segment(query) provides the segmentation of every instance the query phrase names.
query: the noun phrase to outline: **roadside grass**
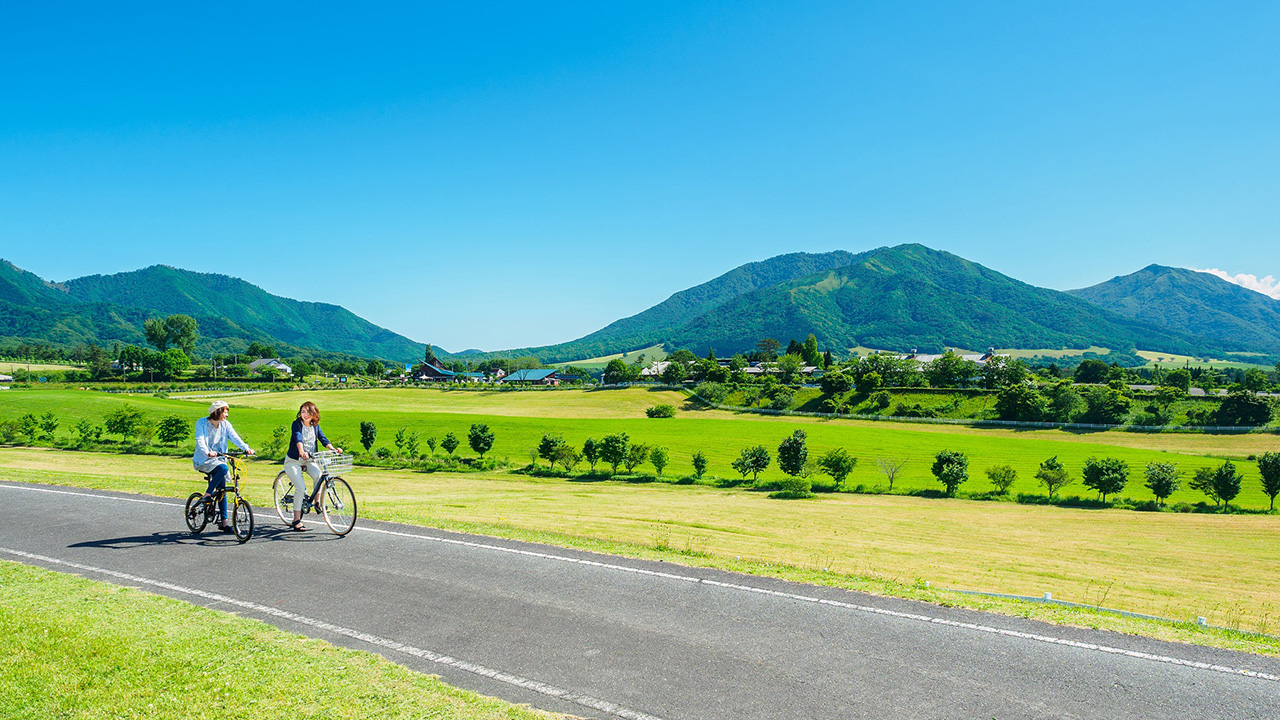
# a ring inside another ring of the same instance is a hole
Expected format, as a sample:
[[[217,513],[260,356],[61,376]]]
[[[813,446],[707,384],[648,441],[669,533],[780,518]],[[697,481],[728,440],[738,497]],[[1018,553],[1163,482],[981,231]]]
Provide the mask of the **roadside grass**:
[[[537,711],[448,686],[436,677],[416,673],[371,653],[349,650],[287,632],[261,622],[129,588],[0,560],[0,636],[5,638],[6,651],[0,658],[0,683],[5,701],[0,716],[18,718],[143,718],[184,720],[201,716],[235,718],[447,718],[457,720],[526,720],[567,717]]]
[[[503,473],[426,473],[359,468],[349,474],[365,517],[777,577],[1186,642],[1280,656],[1280,639],[1198,627],[1189,623],[1160,623],[1053,606],[951,593],[951,589],[1039,596],[1049,591],[1058,599],[1188,621],[1203,615],[1210,624],[1258,632],[1276,632],[1280,585],[1273,580],[1280,561],[1280,515],[1184,515],[1062,508],[897,496],[827,494],[808,501],[782,503],[752,490],[613,480],[586,482]],[[6,449],[0,456],[0,480],[110,489],[182,498],[200,483],[185,459],[142,456],[121,456],[36,449]],[[253,504],[268,507],[276,463],[252,462],[246,492]],[[175,507],[171,527],[183,527]]]
[[[944,448],[968,454],[971,479],[960,489],[975,493],[991,489],[982,470],[993,465],[1010,464],[1019,474],[1009,493],[1044,494],[1034,477],[1040,462],[1056,455],[1076,481],[1064,494],[1091,494],[1078,480],[1085,460],[1093,456],[1113,456],[1129,462],[1131,480],[1121,495],[1140,502],[1154,497],[1142,484],[1142,468],[1150,461],[1176,462],[1183,474],[1183,487],[1168,500],[1172,503],[1198,503],[1206,498],[1186,485],[1194,470],[1236,459],[1246,479],[1234,506],[1264,511],[1270,502],[1262,491],[1257,466],[1246,458],[1280,447],[1280,437],[1267,433],[1223,435],[1001,429],[770,416],[705,409],[676,391],[639,388],[622,389],[509,392],[418,389],[303,391],[229,397],[234,425],[250,444],[259,449],[275,427],[287,427],[303,399],[318,402],[328,436],[346,448],[358,449],[360,421],[374,421],[379,431],[377,446],[392,448],[394,433],[402,427],[419,433],[422,453],[428,452],[425,439],[451,432],[463,442],[457,454],[473,456],[465,442],[471,423],[487,423],[497,436],[490,457],[504,458],[516,466],[525,463],[544,432],[560,435],[579,448],[585,439],[625,431],[633,442],[668,447],[671,457],[670,475],[688,474],[693,451],[703,451],[714,475],[731,476],[730,463],[744,447],[761,443],[772,451],[796,427],[807,431],[810,458],[840,446],[860,459],[846,485],[870,488],[888,485],[876,461],[883,458],[906,462],[894,489],[920,491],[941,489],[929,470],[935,454]],[[0,402],[0,421],[27,413],[55,412],[61,423],[58,434],[66,441],[79,418],[101,424],[103,415],[128,401],[153,419],[175,413],[194,419],[204,414],[207,400],[192,401],[146,396],[125,396],[77,390],[28,390],[6,394]],[[647,419],[642,409],[660,403],[674,404],[682,410],[672,419]],[[775,464],[760,475],[765,483],[785,477]],[[172,452],[190,452],[191,440],[184,440]]]

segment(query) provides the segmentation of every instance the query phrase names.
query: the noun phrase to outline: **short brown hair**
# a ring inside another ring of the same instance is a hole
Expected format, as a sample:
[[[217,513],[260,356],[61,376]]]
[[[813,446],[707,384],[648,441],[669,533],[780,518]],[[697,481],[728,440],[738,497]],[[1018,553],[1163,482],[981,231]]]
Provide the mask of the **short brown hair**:
[[[302,414],[303,410],[307,410],[315,419],[316,424],[319,425],[320,413],[316,405],[310,401],[305,401],[300,407],[296,419],[302,420]]]

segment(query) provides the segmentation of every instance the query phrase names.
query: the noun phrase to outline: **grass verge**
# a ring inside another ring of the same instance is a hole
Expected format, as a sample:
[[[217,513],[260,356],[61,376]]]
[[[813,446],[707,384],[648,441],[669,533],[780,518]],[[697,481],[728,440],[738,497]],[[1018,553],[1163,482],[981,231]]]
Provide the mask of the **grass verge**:
[[[19,718],[141,718],[185,720],[200,715],[223,718],[430,718],[465,720],[534,720],[566,717],[537,711],[448,686],[436,677],[416,673],[371,653],[345,649],[280,630],[267,624],[136,590],[0,560],[0,637],[5,637],[6,651],[0,659],[1,716]]]

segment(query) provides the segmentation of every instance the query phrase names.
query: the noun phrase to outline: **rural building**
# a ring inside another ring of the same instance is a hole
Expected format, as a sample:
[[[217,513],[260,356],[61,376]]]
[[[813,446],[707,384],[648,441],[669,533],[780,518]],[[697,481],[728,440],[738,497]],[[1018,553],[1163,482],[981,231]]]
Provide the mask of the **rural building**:
[[[559,385],[561,380],[556,369],[523,369],[514,371],[503,378],[500,382],[531,385],[538,384],[542,385],[555,386]]]
[[[451,370],[445,368],[436,361],[432,363],[426,363],[420,366],[419,370],[414,376],[416,380],[432,382],[452,382],[457,380],[457,373]]]
[[[281,361],[280,358],[264,358],[252,362],[248,364],[249,373],[255,373],[264,368],[270,368],[284,375],[292,375],[291,367]]]

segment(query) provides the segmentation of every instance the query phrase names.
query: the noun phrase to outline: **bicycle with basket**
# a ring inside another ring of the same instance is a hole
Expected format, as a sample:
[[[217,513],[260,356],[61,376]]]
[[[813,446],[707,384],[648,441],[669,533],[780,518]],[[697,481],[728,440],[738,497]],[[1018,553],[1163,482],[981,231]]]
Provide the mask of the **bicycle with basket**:
[[[351,487],[339,473],[349,472],[353,468],[352,455],[328,451],[321,451],[311,455],[311,459],[319,465],[322,471],[320,479],[316,481],[312,493],[304,496],[301,509],[304,516],[312,510],[320,514],[329,530],[339,536],[345,536],[353,529],[357,518],[357,502]],[[296,505],[294,485],[285,472],[281,471],[276,477],[273,484],[273,494],[276,512],[281,521],[287,525],[291,523]]]

